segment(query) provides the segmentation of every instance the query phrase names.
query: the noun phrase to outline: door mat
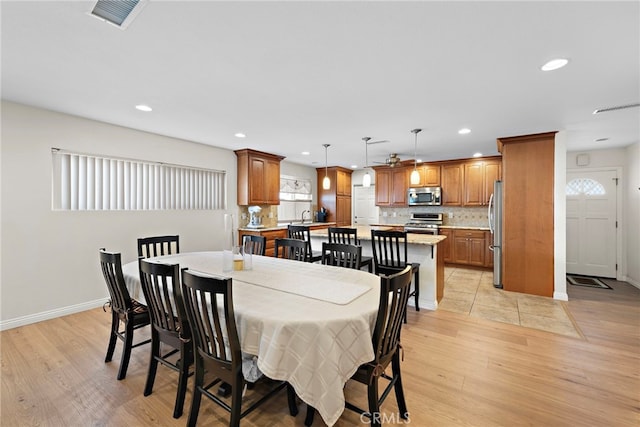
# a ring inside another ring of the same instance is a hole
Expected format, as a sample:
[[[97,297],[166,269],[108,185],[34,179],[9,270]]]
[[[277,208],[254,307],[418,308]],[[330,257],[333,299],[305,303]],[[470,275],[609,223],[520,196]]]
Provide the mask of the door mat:
[[[574,275],[567,275],[567,280],[570,284],[578,286],[583,286],[596,288],[609,289],[613,289],[606,284],[601,280],[595,277],[584,276]]]

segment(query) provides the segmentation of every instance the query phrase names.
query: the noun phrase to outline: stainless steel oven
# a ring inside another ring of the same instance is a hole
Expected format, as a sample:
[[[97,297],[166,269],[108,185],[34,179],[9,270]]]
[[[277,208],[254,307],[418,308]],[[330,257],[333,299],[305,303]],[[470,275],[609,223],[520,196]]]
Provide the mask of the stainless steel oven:
[[[411,233],[428,234],[435,235],[439,234],[439,226],[443,224],[443,217],[441,213],[412,213],[410,221],[404,225],[404,230]]]

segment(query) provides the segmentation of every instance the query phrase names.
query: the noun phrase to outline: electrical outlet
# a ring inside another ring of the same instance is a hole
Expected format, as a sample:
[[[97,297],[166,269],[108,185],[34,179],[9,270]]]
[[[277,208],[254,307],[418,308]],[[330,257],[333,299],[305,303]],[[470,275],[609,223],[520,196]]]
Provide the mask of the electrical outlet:
[[[383,217],[387,217],[388,215],[388,214],[385,210],[382,214]]]
[[[448,213],[448,218],[451,218],[449,219],[453,218],[453,213],[451,212]]]
[[[245,220],[247,219],[247,215],[246,213],[242,213],[241,216],[242,219]]]
[[[392,215],[394,217],[398,216],[396,215],[398,214],[394,211]]]

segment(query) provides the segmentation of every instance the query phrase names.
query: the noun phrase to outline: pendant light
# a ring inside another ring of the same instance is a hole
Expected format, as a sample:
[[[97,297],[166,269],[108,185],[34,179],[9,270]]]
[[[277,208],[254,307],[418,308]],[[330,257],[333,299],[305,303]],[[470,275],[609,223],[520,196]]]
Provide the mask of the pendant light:
[[[417,170],[417,134],[423,129],[416,129],[418,128],[411,130],[412,134],[413,132],[415,136],[414,151],[414,169],[411,173],[410,177],[410,181],[411,185],[418,185],[420,182],[420,175],[418,171]]]
[[[368,166],[368,143],[371,138],[369,137],[365,137],[361,139],[363,139],[365,143],[365,168],[366,172],[364,176],[363,175],[362,186],[365,187],[370,187],[371,183],[371,177],[369,173]]]
[[[323,180],[323,184],[322,185],[324,190],[329,190],[330,188],[330,180],[328,176],[328,169],[327,152],[327,148],[331,145],[329,144],[323,144],[323,145],[325,149],[325,176]]]

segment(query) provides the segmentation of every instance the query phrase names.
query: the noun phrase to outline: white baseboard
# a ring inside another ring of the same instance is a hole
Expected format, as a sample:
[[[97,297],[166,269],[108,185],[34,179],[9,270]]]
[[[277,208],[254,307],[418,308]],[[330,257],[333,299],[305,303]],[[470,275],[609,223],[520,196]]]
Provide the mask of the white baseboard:
[[[101,299],[95,300],[83,303],[43,312],[11,319],[0,321],[0,331],[2,331],[30,324],[59,317],[84,311],[103,306],[107,300],[103,298]]]
[[[627,277],[623,279],[625,281],[635,287],[639,289],[640,289],[640,282],[634,280],[627,276]]]

